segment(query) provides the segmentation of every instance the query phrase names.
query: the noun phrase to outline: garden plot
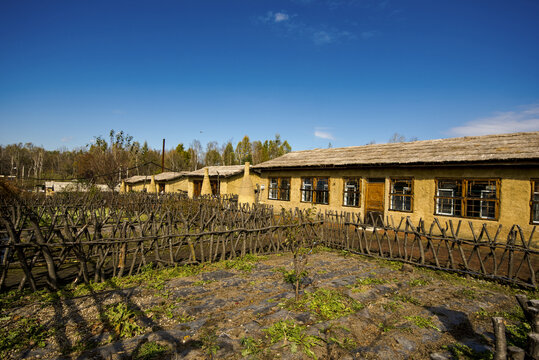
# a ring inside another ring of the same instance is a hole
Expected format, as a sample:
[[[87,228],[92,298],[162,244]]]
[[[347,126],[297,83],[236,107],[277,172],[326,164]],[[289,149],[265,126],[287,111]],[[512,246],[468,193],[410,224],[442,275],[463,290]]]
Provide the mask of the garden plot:
[[[93,359],[200,359],[204,358],[225,359],[310,359],[412,359],[489,358],[494,346],[491,316],[503,316],[508,321],[509,343],[522,346],[526,325],[514,296],[516,290],[489,282],[411,267],[395,262],[380,261],[343,252],[318,249],[309,256],[299,301],[294,301],[294,288],[290,282],[290,271],[293,267],[291,254],[256,257],[252,256],[205,265],[186,266],[159,270],[148,268],[137,276],[111,279],[107,282],[67,288],[53,294],[42,292],[24,296],[13,292],[2,296],[0,354],[2,358],[50,359],[54,358]]]

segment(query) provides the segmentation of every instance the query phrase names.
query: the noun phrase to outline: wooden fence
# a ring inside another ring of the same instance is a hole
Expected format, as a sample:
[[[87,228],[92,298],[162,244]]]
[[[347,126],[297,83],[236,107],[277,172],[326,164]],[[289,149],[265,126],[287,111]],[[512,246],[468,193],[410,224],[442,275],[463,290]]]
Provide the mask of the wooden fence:
[[[289,245],[286,239],[287,229],[296,228],[299,236],[315,241],[317,221],[307,220],[302,212],[285,216],[275,216],[271,207],[240,205],[229,199],[213,198],[188,199],[182,196],[160,196],[145,194],[103,195],[72,194],[62,196],[26,199],[18,197],[2,197],[0,208],[0,248],[0,289],[29,285],[34,290],[45,285],[53,289],[69,281],[77,282],[102,281],[108,277],[137,274],[145,265],[152,263],[158,266],[170,266],[230,259],[247,254],[264,254],[288,251]],[[300,219],[296,221],[285,220],[290,218]]]
[[[539,250],[534,244],[539,244],[539,237],[534,226],[527,235],[519,225],[513,225],[505,232],[506,236],[502,237],[502,225],[499,225],[495,232],[489,231],[485,223],[479,228],[475,227],[471,221],[465,222],[461,220],[441,222],[435,218],[433,222],[428,224],[421,220],[415,224],[407,217],[400,218],[397,223],[392,217],[361,220],[358,214],[343,212],[324,212],[324,224],[322,236],[326,246],[389,260],[395,260],[440,270],[450,271],[493,279],[507,283],[530,288],[537,288],[537,272],[539,268]],[[461,235],[465,226],[469,227],[471,235],[465,237]]]
[[[392,218],[369,219],[370,226],[355,213],[320,212],[315,215],[297,209],[293,212],[275,214],[273,208],[261,205],[240,207],[232,198],[202,198],[193,200],[180,195],[130,194],[58,194],[53,197],[32,197],[16,195],[8,192],[0,196],[0,289],[28,286],[34,290],[44,286],[54,289],[68,282],[102,281],[109,277],[138,274],[145,265],[170,266],[230,259],[247,254],[263,254],[284,252],[290,249],[287,237],[292,231],[308,243],[316,242],[331,248],[438,269],[476,275],[530,288],[537,288],[538,250],[533,248],[535,229],[528,235],[517,225],[512,226],[507,236],[502,239],[500,229],[494,234],[488,232],[486,226],[475,230],[471,223],[449,221],[443,224],[436,220],[431,224],[414,223],[408,218],[401,218],[397,225]],[[470,226],[473,235],[472,239],[462,237],[460,233],[463,226]]]

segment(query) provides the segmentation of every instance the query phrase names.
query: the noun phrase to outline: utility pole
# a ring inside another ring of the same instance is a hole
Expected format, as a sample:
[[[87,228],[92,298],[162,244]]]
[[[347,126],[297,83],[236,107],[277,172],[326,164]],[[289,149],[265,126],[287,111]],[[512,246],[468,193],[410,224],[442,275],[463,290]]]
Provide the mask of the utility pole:
[[[161,167],[161,169],[162,167],[161,172],[164,172],[164,168],[165,152],[165,139],[163,139],[162,152]]]

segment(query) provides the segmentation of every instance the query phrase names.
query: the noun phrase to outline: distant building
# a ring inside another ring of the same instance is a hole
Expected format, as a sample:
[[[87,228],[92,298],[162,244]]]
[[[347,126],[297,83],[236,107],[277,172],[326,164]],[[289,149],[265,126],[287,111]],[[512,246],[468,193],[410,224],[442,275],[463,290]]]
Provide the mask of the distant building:
[[[96,188],[100,191],[106,192],[110,192],[111,190],[107,185],[101,184],[95,184],[91,185],[84,183],[73,181],[46,181],[44,187],[38,186],[38,191],[45,191],[46,195],[51,195],[58,192],[86,192],[92,187]]]
[[[170,193],[185,192],[191,197],[195,197],[200,196],[201,192],[205,169],[208,169],[210,184],[213,195],[237,195],[240,187],[244,170],[244,165],[233,165],[231,166],[210,166],[190,172],[164,172],[160,174],[139,176],[133,176],[124,180],[126,192],[135,191]],[[155,185],[152,185],[152,177],[153,176]]]
[[[126,192],[133,192],[133,191],[166,193],[183,192],[187,192],[187,179],[185,176],[188,172],[164,172],[156,175],[147,175],[133,176],[124,180]],[[152,185],[152,176],[155,179]]]

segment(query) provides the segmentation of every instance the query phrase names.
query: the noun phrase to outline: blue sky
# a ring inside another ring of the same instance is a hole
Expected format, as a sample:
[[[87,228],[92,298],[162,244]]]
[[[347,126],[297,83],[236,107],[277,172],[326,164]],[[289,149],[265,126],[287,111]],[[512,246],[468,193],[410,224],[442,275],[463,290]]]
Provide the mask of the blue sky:
[[[369,0],[212,1],[198,0],[105,0],[1,0],[0,11],[0,144],[32,142],[48,149],[79,147],[89,143],[94,136],[107,135],[110,129],[122,130],[158,149],[165,137],[168,149],[180,143],[234,140],[234,144],[247,134],[253,139],[270,139],[277,132],[297,150],[326,147],[330,141],[334,147],[386,142],[395,133],[422,139],[539,130],[539,2],[534,0],[495,1]]]

